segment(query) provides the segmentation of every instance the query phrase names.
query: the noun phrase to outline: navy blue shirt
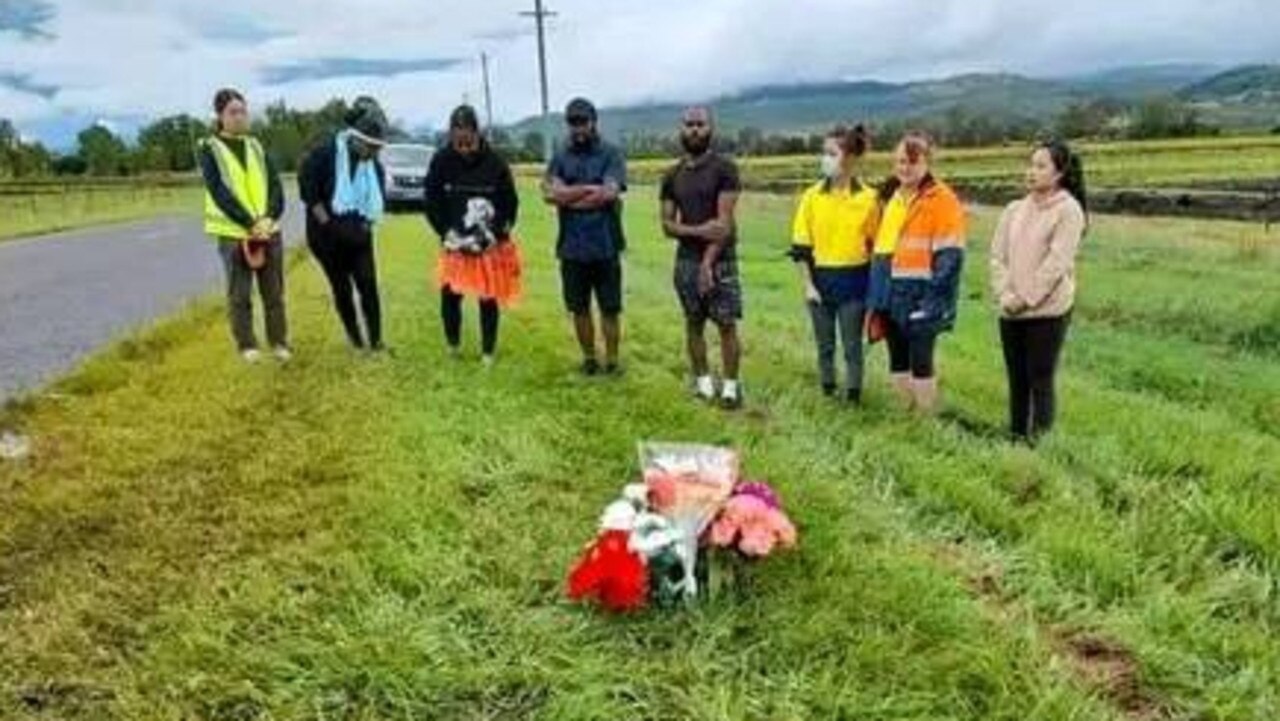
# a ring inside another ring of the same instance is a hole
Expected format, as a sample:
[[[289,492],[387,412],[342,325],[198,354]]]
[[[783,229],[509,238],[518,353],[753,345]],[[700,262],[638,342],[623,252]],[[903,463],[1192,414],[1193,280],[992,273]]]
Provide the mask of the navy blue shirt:
[[[557,254],[560,259],[579,262],[596,262],[616,259],[626,246],[622,228],[621,200],[609,206],[593,210],[558,209],[559,231]],[[615,184],[621,192],[626,190],[626,169],[625,160],[620,150],[603,140],[599,140],[587,148],[579,148],[570,144],[557,152],[548,168],[547,179],[558,179],[567,186]]]

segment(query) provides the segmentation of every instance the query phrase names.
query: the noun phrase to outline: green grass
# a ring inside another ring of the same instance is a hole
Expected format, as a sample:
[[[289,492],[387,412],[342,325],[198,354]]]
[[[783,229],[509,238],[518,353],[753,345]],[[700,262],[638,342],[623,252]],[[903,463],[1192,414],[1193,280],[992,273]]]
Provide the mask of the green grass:
[[[9,239],[102,224],[140,219],[162,214],[188,214],[199,212],[201,193],[199,187],[168,184],[154,184],[140,181],[123,183],[57,185],[37,184],[0,184],[0,242]]]
[[[343,349],[321,277],[309,260],[290,275],[290,309],[299,357],[291,367],[243,367],[232,354],[218,303],[211,301],[96,358],[41,397],[13,405],[2,419],[36,439],[31,461],[0,466],[0,718],[403,719],[1274,719],[1280,711],[1280,345],[1280,240],[1248,225],[1098,218],[1084,247],[1080,303],[1066,361],[1059,432],[1036,453],[1002,443],[1003,381],[993,319],[983,298],[990,211],[979,213],[959,329],[940,346],[947,410],[940,421],[924,422],[895,411],[885,384],[883,350],[873,350],[868,407],[852,412],[817,394],[807,325],[785,250],[790,200],[749,195],[743,202],[748,411],[729,417],[685,398],[678,308],[669,287],[670,247],[656,235],[652,192],[641,191],[629,203],[627,375],[620,381],[587,381],[574,375],[576,351],[559,309],[548,213],[530,203],[522,220],[530,298],[504,322],[502,362],[486,375],[475,356],[453,363],[444,352],[428,273],[434,249],[417,217],[392,219],[378,242],[393,359],[362,358]],[[776,484],[801,528],[800,549],[744,571],[715,598],[687,612],[614,619],[563,602],[563,577],[603,507],[634,472],[634,442],[648,438],[729,443],[744,451],[748,474]]]

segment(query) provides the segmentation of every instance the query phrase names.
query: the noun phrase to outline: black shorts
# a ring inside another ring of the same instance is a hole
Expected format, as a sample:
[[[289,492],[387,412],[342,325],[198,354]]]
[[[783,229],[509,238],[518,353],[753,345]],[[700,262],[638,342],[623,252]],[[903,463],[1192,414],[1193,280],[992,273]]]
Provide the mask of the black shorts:
[[[910,373],[913,378],[923,380],[933,378],[935,374],[934,359],[937,335],[929,332],[911,332],[889,319],[886,323],[886,340],[890,358],[890,369],[892,374],[903,374]]]
[[[622,271],[620,259],[609,260],[583,262],[585,261],[562,260],[560,265],[562,282],[563,297],[566,309],[576,315],[589,314],[593,295],[602,315],[617,315],[622,312],[623,304]]]
[[[687,321],[700,324],[710,320],[720,326],[731,325],[742,319],[743,313],[742,290],[736,259],[717,261],[714,271],[715,284],[708,294],[701,294],[699,287],[701,261],[697,259],[680,258],[676,261],[673,282]]]

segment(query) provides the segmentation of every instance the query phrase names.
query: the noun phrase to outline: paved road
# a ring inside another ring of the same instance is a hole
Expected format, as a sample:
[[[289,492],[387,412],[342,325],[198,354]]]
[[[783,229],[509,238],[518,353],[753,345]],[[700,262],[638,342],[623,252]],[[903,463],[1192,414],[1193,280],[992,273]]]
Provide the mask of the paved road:
[[[71,369],[87,355],[128,331],[178,310],[189,300],[220,288],[223,276],[220,261],[210,240],[201,231],[199,219],[167,217],[141,222],[108,226],[22,240],[0,242],[0,401],[34,389]],[[286,235],[292,243],[302,237],[296,226],[300,211],[292,206],[287,217],[294,220]]]

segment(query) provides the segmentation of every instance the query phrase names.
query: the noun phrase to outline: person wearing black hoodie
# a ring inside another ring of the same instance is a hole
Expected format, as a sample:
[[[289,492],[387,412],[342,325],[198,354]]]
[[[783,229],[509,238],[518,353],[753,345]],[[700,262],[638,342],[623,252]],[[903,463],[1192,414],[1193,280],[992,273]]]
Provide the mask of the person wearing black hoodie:
[[[441,242],[437,272],[441,296],[441,312],[447,344],[455,355],[460,354],[463,298],[469,294],[479,299],[483,361],[486,366],[492,365],[496,350],[501,308],[511,305],[519,298],[521,264],[518,249],[511,232],[518,216],[519,202],[509,164],[492,149],[479,130],[478,116],[473,108],[464,104],[451,113],[449,142],[433,156],[424,186],[426,220]]]
[[[383,351],[381,312],[374,248],[374,225],[381,220],[385,206],[385,170],[377,158],[387,135],[388,124],[382,110],[372,98],[362,97],[355,101],[345,117],[346,128],[325,138],[307,154],[299,170],[298,179],[300,195],[306,209],[308,247],[323,269],[332,289],[336,309],[351,345],[356,348]],[[355,297],[358,293],[365,329],[363,335],[357,315]]]

